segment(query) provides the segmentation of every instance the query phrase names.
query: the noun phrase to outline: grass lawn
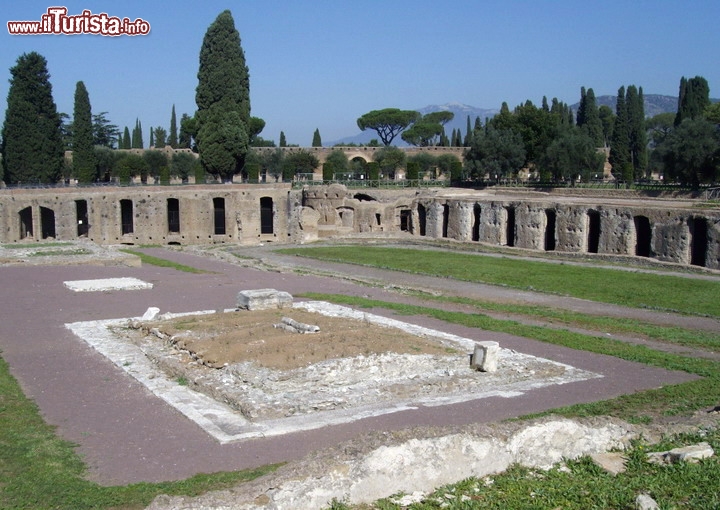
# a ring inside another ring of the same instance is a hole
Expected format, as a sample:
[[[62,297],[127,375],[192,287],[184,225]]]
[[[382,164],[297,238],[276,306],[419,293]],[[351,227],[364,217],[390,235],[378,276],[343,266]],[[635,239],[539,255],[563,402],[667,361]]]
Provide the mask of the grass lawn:
[[[282,253],[331,261],[351,263],[415,273],[452,278],[465,281],[478,282],[568,296],[632,307],[665,310],[720,317],[720,282],[652,273],[524,260],[445,251],[359,246],[333,246],[329,247],[306,247],[278,250]]]

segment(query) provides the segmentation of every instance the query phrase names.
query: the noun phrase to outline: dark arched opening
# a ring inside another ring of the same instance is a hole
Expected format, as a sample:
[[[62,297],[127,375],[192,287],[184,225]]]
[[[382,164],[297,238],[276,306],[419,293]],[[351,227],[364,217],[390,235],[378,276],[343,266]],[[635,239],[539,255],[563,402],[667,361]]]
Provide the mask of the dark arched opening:
[[[481,212],[481,208],[480,204],[476,203],[474,205],[473,212],[472,241],[479,241],[480,237],[480,226]]]
[[[121,214],[121,231],[122,235],[130,234],[134,232],[133,215],[133,204],[132,200],[126,199],[120,200]]]
[[[52,238],[56,238],[55,219],[55,214],[52,209],[40,206],[41,231],[43,239]]]
[[[32,210],[32,207],[27,207],[19,211],[20,231],[20,238],[30,238],[34,237]]]
[[[88,206],[86,200],[76,200],[76,211],[77,233],[77,237],[85,237],[89,234],[88,211]]]
[[[588,210],[588,228],[587,249],[588,253],[598,253],[601,228],[601,222],[600,213],[595,210]]]
[[[644,216],[634,216],[634,222],[636,234],[636,243],[635,252],[636,256],[645,257],[650,257],[651,253],[651,228],[649,219]]]
[[[692,217],[689,221],[691,240],[691,265],[700,266],[704,267],[706,265],[708,245],[708,224],[706,218],[702,217]]]
[[[449,212],[449,207],[448,203],[443,205],[442,230],[442,237],[447,239],[448,235]]]
[[[179,200],[176,198],[167,198],[168,233],[180,233],[180,219]]]
[[[271,197],[260,197],[261,234],[274,234],[273,215],[273,201]]]
[[[516,228],[515,221],[515,207],[506,207],[506,245],[510,247],[514,247],[515,243]]]
[[[226,231],[225,210],[225,198],[217,197],[213,199],[214,235],[225,235]]]
[[[546,224],[544,240],[544,247],[545,251],[554,251],[556,247],[556,211],[553,209],[545,209],[546,220]]]

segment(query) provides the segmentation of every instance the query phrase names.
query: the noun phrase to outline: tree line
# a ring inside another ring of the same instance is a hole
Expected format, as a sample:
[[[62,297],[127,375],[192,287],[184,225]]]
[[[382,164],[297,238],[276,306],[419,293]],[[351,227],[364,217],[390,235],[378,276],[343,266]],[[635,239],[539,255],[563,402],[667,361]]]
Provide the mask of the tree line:
[[[611,163],[614,177],[621,182],[650,178],[652,173],[664,174],[665,180],[695,186],[720,180],[720,105],[710,103],[708,82],[700,76],[681,80],[677,113],[645,119],[642,87],[622,86],[618,91],[615,111],[606,106],[598,107],[593,89],[581,88],[578,112],[554,98],[537,106],[529,100],[511,110],[504,102],[498,115],[483,121],[468,117],[465,135],[455,129],[448,137],[444,128],[454,115],[450,112],[421,113],[393,108],[371,111],[356,119],[360,130],[374,130],[384,146],[369,168],[360,168],[364,162],[344,162],[342,150],[328,158],[324,175],[390,176],[403,167],[409,179],[445,168],[457,181],[515,177],[522,169],[544,182],[569,182],[602,178],[606,159]],[[305,150],[284,156],[281,151],[254,153],[250,147],[274,147],[274,142],[259,137],[266,123],[250,113],[249,77],[239,34],[227,9],[208,27],[200,49],[195,115],[183,114],[178,125],[173,104],[169,130],[159,126],[150,129],[150,147],[190,148],[199,154],[199,161],[191,154],[177,154],[170,158],[160,151],[149,151],[141,156],[111,151],[116,146],[120,149],[144,148],[142,125],[138,118],[132,131],[126,126],[122,132],[107,119],[107,112],[92,115],[89,94],[82,81],[77,82],[72,119],[56,111],[45,58],[34,52],[22,55],[13,68],[0,149],[2,157],[2,178],[7,184],[30,183],[54,183],[74,176],[81,183],[152,176],[161,181],[208,175],[227,181],[240,174],[252,181],[261,174],[286,178],[313,171],[318,165]],[[396,136],[414,146],[442,145],[466,148],[462,169],[450,168],[450,161],[401,158],[391,145]],[[323,146],[318,129],[314,133],[312,146]],[[73,150],[72,165],[64,159],[65,150]],[[279,147],[289,146],[282,131]]]

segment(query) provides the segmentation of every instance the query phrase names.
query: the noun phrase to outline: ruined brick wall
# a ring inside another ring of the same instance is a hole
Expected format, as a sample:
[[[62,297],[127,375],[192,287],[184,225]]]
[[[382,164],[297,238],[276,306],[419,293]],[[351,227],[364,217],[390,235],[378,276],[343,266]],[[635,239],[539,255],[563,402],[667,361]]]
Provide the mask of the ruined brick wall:
[[[328,237],[340,237],[354,234],[405,233],[421,237],[508,246],[537,251],[644,257],[661,261],[720,269],[720,210],[670,206],[667,201],[646,199],[562,198],[547,194],[507,195],[447,189],[406,189],[348,188],[338,184],[294,190],[287,184],[250,185],[220,184],[213,185],[64,188],[37,190],[0,189],[0,242],[9,243],[86,238],[100,244],[207,244],[218,243],[257,244],[262,242],[305,243]]]
[[[198,185],[194,186],[153,186],[92,188],[62,188],[46,190],[1,190],[0,195],[0,242],[10,243],[48,239],[71,240],[83,237],[100,244],[193,244],[226,243],[254,244],[258,242],[294,242],[298,240],[298,217],[294,214],[301,203],[300,191],[292,191],[289,185],[256,186],[242,185]]]

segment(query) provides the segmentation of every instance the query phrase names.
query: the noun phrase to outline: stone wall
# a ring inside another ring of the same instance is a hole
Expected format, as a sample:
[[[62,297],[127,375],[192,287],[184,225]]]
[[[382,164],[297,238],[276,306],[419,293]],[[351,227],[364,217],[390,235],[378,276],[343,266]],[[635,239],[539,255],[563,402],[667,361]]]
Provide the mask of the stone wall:
[[[302,190],[292,190],[289,184],[248,185],[225,184],[214,185],[63,188],[40,190],[0,190],[0,243],[10,243],[87,238],[99,244],[205,244],[220,243],[257,244],[262,242],[305,243],[324,238],[363,234],[405,233],[420,237],[507,246],[536,251],[640,257],[666,262],[720,269],[720,210],[700,209],[692,201],[678,202],[638,198],[588,197],[563,197],[555,194],[527,193],[523,196],[504,192],[475,191],[451,189],[412,189],[382,190],[374,188],[349,189],[341,185],[309,186]]]
[[[260,242],[298,242],[299,222],[300,192],[291,190],[289,185],[260,186],[240,185],[198,185],[194,186],[159,186],[84,188],[62,188],[47,190],[1,190],[0,195],[0,242],[7,243],[38,241],[46,239],[69,240],[85,237],[99,244],[196,244],[229,243],[252,244]]]

